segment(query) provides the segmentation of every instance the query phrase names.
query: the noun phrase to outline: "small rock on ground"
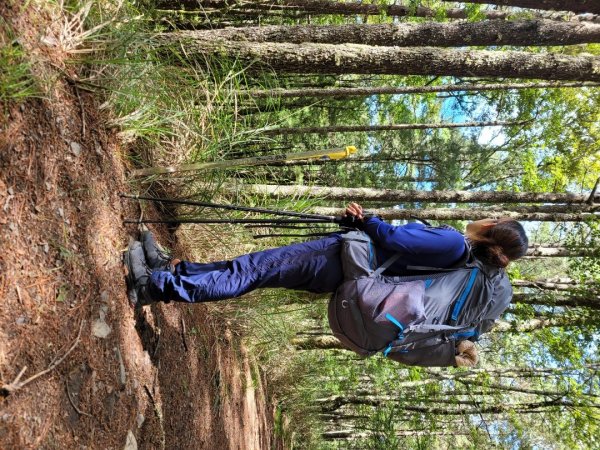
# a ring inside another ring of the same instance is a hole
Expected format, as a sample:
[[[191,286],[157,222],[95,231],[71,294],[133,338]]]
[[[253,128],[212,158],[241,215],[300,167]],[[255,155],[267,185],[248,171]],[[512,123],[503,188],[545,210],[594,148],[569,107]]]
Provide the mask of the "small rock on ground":
[[[136,439],[134,435],[130,429],[127,434],[126,442],[123,450],[137,450],[138,448]]]

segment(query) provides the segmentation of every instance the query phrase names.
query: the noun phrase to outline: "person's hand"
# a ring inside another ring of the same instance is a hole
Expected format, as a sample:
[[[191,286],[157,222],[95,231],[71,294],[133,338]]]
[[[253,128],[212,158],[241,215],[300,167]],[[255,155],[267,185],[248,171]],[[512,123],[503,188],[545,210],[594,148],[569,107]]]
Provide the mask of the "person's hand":
[[[361,222],[364,218],[363,213],[364,212],[362,206],[354,202],[352,202],[347,206],[346,211],[346,216],[350,216],[355,218],[357,220],[361,220]]]
[[[464,340],[458,343],[457,350],[457,354],[455,357],[457,367],[473,367],[477,364],[479,360],[478,353],[477,349],[474,343],[468,340]]]

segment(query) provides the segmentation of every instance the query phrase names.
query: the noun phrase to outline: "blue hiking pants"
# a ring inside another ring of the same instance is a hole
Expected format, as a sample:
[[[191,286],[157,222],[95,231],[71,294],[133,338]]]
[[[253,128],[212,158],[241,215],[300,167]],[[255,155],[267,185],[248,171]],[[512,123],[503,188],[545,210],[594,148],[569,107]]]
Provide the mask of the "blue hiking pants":
[[[203,264],[183,261],[176,266],[174,274],[166,271],[154,271],[151,275],[148,289],[151,299],[165,301],[173,300],[193,303],[220,300],[238,297],[257,288],[285,288],[319,293],[334,292],[344,279],[340,257],[341,236],[336,233],[322,239],[261,251],[240,256],[232,260]]]

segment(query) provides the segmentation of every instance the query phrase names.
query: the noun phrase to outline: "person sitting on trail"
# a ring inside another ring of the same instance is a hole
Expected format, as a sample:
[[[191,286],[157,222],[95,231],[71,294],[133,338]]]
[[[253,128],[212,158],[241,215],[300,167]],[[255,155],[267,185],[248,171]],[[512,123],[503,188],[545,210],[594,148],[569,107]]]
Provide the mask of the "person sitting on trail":
[[[190,303],[198,303],[235,298],[259,288],[284,288],[319,293],[333,293],[345,281],[342,260],[343,234],[338,232],[323,238],[243,255],[228,261],[200,263],[171,259],[159,249],[151,232],[143,231],[139,241],[133,241],[125,255],[125,262],[128,269],[127,278],[130,302],[134,307],[159,302],[176,301]],[[418,223],[394,226],[374,216],[365,216],[362,206],[351,202],[346,209],[346,216],[355,228],[363,231],[374,244],[373,267],[379,267],[393,256],[395,260],[385,268],[384,275],[403,275],[410,272],[413,266],[448,269],[464,266],[466,262],[473,259],[486,266],[496,268],[503,274],[508,263],[525,255],[528,247],[528,239],[521,224],[509,218],[479,220],[468,224],[464,235],[449,226],[434,227]],[[513,292],[504,274],[503,289],[509,292],[487,317],[493,322],[508,306]],[[460,352],[466,355],[468,365],[477,359],[474,347],[464,341],[457,342],[458,354],[456,364],[460,365]]]

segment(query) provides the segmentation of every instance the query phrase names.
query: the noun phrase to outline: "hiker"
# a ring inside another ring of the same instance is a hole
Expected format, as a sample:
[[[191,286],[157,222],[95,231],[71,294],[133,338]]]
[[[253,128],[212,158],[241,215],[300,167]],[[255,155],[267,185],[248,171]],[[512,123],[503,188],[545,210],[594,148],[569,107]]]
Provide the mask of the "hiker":
[[[144,230],[139,241],[133,242],[125,256],[125,261],[129,270],[128,281],[131,303],[136,306],[162,301],[175,301],[195,303],[235,298],[258,288],[285,288],[320,293],[332,293],[343,283],[345,274],[341,256],[344,239],[342,233],[333,233],[325,238],[247,254],[228,261],[201,263],[173,260],[160,251],[151,233]],[[366,216],[361,206],[351,202],[346,209],[347,222],[367,234],[374,243],[373,266],[379,266],[394,255],[398,259],[385,269],[385,275],[403,275],[412,266],[424,266],[443,269],[460,266],[472,257],[496,268],[505,268],[509,262],[524,255],[529,244],[522,226],[512,219],[485,219],[467,224],[465,236],[449,226],[432,227],[417,222],[395,227],[374,216]]]

